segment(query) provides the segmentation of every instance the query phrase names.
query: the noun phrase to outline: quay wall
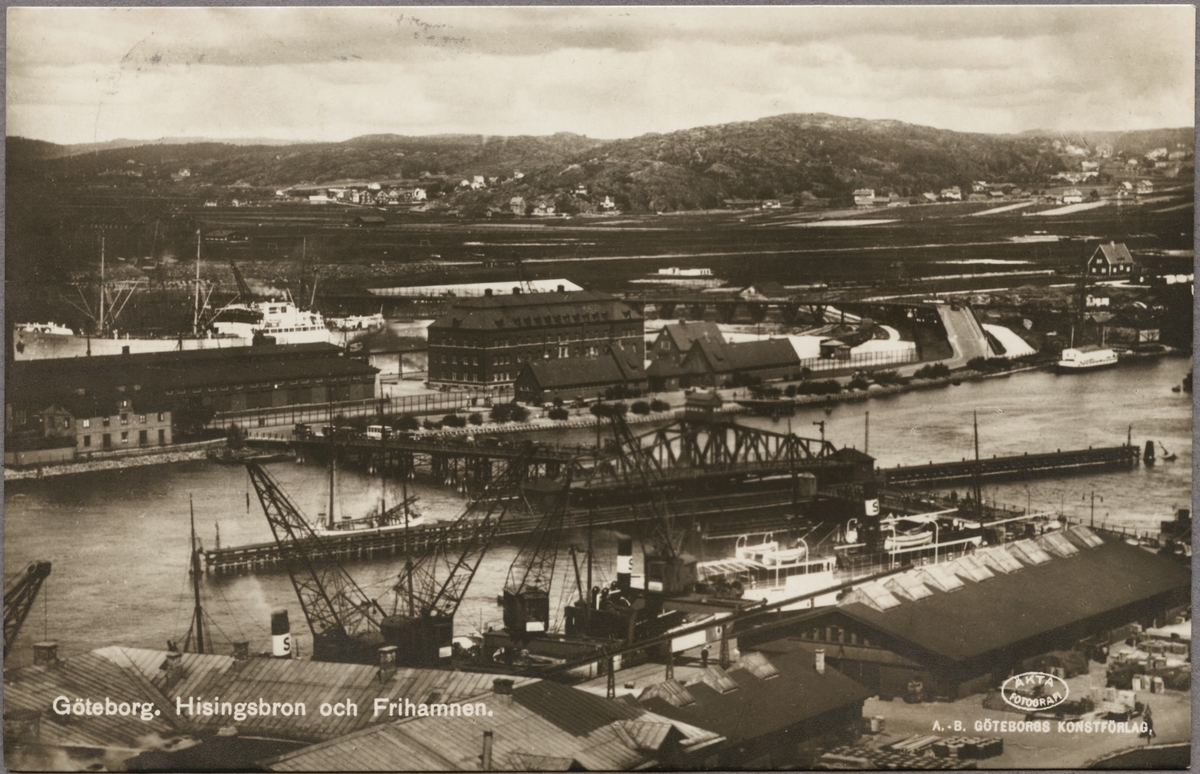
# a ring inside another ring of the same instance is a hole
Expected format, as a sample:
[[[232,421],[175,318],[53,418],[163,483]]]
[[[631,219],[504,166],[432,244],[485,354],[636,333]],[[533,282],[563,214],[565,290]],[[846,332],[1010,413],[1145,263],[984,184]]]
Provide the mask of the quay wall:
[[[46,478],[79,473],[136,467],[204,459],[209,449],[218,448],[225,444],[224,438],[193,443],[151,448],[123,450],[108,453],[100,452],[94,453],[91,459],[80,460],[30,469],[17,470],[6,466],[4,472],[4,481]]]

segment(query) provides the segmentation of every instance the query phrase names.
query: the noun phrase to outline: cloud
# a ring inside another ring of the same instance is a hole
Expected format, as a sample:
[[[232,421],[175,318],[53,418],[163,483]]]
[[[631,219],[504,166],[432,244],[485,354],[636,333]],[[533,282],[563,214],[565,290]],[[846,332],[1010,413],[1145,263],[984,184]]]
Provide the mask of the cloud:
[[[961,130],[1007,132],[1040,127],[1110,129],[1191,124],[1194,87],[1194,10],[1189,6],[882,6],[636,7],[571,7],[12,8],[8,13],[8,131],[63,142],[179,134],[334,140],[379,131],[413,134],[440,132],[548,134],[559,130],[615,138],[792,112],[824,112],[870,118],[889,118]]]

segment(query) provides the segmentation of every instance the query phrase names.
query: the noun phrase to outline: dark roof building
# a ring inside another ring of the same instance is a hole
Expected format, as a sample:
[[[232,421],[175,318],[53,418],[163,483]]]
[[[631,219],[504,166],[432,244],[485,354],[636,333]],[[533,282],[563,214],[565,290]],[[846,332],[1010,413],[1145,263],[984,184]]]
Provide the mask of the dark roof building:
[[[222,349],[12,362],[6,373],[6,415],[15,419],[18,412],[39,411],[50,405],[59,405],[79,417],[106,416],[128,408],[124,404],[132,400],[134,411],[178,410],[185,404],[198,404],[217,412],[223,412],[370,398],[374,396],[377,369],[345,356],[343,350],[333,344],[271,345]]]
[[[637,358],[637,353],[618,349],[595,359],[577,357],[555,360],[546,360],[526,363],[517,378],[514,386],[516,399],[525,402],[540,403],[560,398],[567,400],[597,396],[603,397],[607,388],[618,387],[640,391],[645,390],[648,384],[645,371]]]
[[[1129,276],[1133,274],[1137,265],[1125,244],[1109,243],[1099,245],[1092,255],[1088,260],[1087,267],[1089,275],[1104,276]]]
[[[1147,624],[1190,600],[1191,568],[1121,541],[1101,539],[1084,527],[982,550],[944,565],[934,565],[856,588],[835,607],[816,611],[793,627],[800,638],[826,648],[830,659],[838,668],[884,696],[903,696],[913,681],[922,684],[927,698],[957,698],[986,689],[1019,668],[1023,661],[1057,650],[1071,649],[1080,642],[1137,621]]]
[[[511,387],[526,363],[572,358],[598,358],[610,351],[623,350],[639,364],[644,358],[643,319],[639,314],[611,295],[587,291],[567,291],[560,285],[558,291],[549,293],[522,293],[518,288],[510,295],[495,295],[489,289],[483,297],[456,301],[451,309],[429,327],[429,381],[431,385],[475,388],[504,391]]]
[[[719,327],[715,322],[704,321],[669,323],[662,328],[652,344],[651,352],[647,353],[651,360],[656,361],[667,359],[679,362],[696,340],[706,340],[725,344],[725,339]]]
[[[825,663],[823,659],[785,639],[761,644],[751,652],[744,652],[728,670],[712,664],[685,684],[671,680],[644,689],[638,703],[657,714],[711,731],[725,739],[707,750],[701,766],[706,769],[772,769],[805,763],[805,750],[816,750],[848,733],[856,733],[864,701],[872,692]]]
[[[479,692],[470,699],[486,707],[486,718],[425,716],[381,721],[359,732],[263,762],[267,769],[277,771],[384,771],[411,770],[560,771],[574,770],[627,771],[650,767],[693,768],[704,750],[720,740],[715,733],[652,712],[634,703],[607,699],[552,681],[531,681],[513,688],[510,681],[496,679],[489,691]]]

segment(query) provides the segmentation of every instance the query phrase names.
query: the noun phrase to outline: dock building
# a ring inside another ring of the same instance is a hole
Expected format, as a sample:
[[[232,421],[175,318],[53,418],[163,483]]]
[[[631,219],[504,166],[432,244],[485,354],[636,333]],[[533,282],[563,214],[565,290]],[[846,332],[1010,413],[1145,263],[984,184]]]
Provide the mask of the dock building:
[[[764,636],[775,638],[785,632],[812,649],[823,648],[831,664],[882,697],[906,697],[916,684],[923,699],[953,700],[991,689],[1010,674],[1025,671],[1029,661],[1079,647],[1081,642],[1107,642],[1129,624],[1167,621],[1169,613],[1190,603],[1190,567],[1117,539],[1102,539],[1085,527],[1078,527],[983,550],[945,564],[924,567],[855,588],[835,606],[818,610]],[[755,634],[742,637],[743,648],[754,642]]]
[[[46,438],[59,438],[58,448],[72,450],[72,456],[116,449],[170,444],[180,431],[194,431],[215,417],[233,412],[374,398],[377,393],[377,368],[345,356],[344,350],[332,344],[320,343],[290,346],[276,345],[206,350],[10,362],[6,376],[6,453],[47,448]],[[25,454],[25,464],[40,462]]]
[[[697,756],[699,768],[707,770],[776,769],[801,765],[825,748],[857,738],[862,720],[863,703],[873,693],[828,664],[823,656],[800,647],[793,641],[785,639],[765,642],[731,656],[732,660],[723,668],[713,659],[682,658],[667,675],[662,664],[646,663],[617,673],[617,695],[662,716],[707,730],[720,738]],[[599,693],[606,691],[606,676],[582,684],[579,689]]]
[[[483,297],[460,300],[429,327],[429,385],[503,392],[511,390],[523,367],[528,363],[572,358],[599,359],[614,351],[625,351],[627,359],[641,363],[645,354],[642,316],[611,295],[589,291],[568,291],[561,284],[555,293],[524,293],[517,287],[512,294],[500,295],[487,291]]]

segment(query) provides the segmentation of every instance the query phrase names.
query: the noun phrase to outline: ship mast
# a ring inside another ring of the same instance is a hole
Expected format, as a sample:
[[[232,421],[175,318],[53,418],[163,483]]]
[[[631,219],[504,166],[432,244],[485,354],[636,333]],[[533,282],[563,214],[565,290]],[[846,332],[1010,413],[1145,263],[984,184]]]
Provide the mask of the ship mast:
[[[106,290],[105,281],[105,240],[102,235],[101,240],[100,271],[98,323],[97,333],[103,336],[105,329],[105,294]]]
[[[194,596],[194,624],[197,646],[197,653],[204,654],[203,610],[201,604],[199,580],[200,576],[200,550],[197,543],[194,520],[194,507],[191,496],[189,496],[189,506],[191,522],[191,549],[192,581]]]
[[[193,336],[199,336],[200,307],[200,293],[201,247],[201,236],[202,232],[198,228],[197,233],[196,270],[194,294],[194,303]]]

